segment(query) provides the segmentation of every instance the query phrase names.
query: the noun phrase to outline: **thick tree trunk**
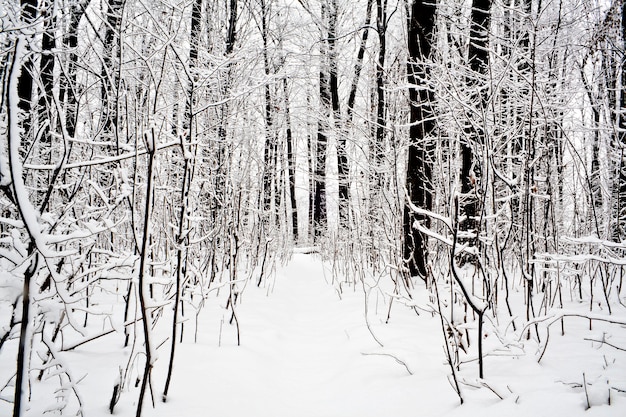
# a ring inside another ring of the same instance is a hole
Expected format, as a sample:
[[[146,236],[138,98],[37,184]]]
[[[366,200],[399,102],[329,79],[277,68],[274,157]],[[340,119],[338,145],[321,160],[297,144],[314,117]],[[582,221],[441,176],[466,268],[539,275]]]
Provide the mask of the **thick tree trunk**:
[[[338,194],[339,226],[344,229],[348,227],[349,219],[349,165],[346,146],[346,133],[343,124],[341,113],[339,95],[338,68],[336,42],[336,31],[338,11],[337,0],[331,0],[328,16],[328,40],[329,86],[330,90],[332,111],[337,142]]]
[[[409,61],[407,65],[407,75],[409,86],[410,112],[409,145],[408,153],[406,186],[410,202],[417,207],[427,210],[432,210],[432,164],[431,159],[435,141],[429,137],[436,128],[432,106],[434,94],[427,84],[429,70],[427,62],[431,54],[431,39],[433,35],[436,6],[428,0],[413,0],[407,22]],[[405,203],[403,220],[404,240],[404,258],[411,276],[420,276],[425,278],[427,274],[427,236],[413,229],[414,221],[420,221],[424,226],[429,227],[429,216],[417,215]]]

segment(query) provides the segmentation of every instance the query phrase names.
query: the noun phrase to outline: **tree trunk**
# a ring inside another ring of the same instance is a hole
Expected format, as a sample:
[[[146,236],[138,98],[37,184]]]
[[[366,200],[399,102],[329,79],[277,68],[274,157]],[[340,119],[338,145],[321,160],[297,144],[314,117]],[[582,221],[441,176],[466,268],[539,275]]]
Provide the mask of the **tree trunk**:
[[[121,105],[119,101],[120,95],[120,84],[122,65],[122,16],[126,0],[104,0],[104,35],[100,37],[102,44],[100,77],[101,81],[100,92],[100,119],[97,128],[102,141],[108,143],[101,151],[106,155],[119,155],[123,149],[120,145],[120,111]],[[105,190],[105,198],[111,198],[115,181],[114,174],[116,167],[116,163],[102,164],[94,176],[99,188]],[[111,234],[111,248],[115,246],[115,234]]]
[[[473,0],[472,4],[468,53],[468,61],[471,72],[468,82],[469,89],[477,89],[471,102],[478,102],[477,111],[469,116],[474,121],[467,130],[465,139],[461,143],[461,181],[462,213],[466,219],[460,223],[460,229],[473,234],[472,238],[467,239],[466,244],[473,246],[477,245],[479,224],[477,217],[480,212],[477,190],[479,186],[480,171],[480,161],[476,161],[473,149],[480,146],[484,140],[484,133],[481,124],[480,114],[486,106],[486,94],[483,77],[487,73],[489,62],[489,33],[491,0]]]
[[[188,222],[190,201],[189,196],[192,180],[192,166],[195,162],[191,157],[192,153],[189,148],[194,141],[193,122],[194,88],[194,80],[189,80],[190,86],[188,93],[186,113],[184,123],[188,134],[180,139],[181,153],[184,157],[183,174],[180,191],[180,209],[178,221],[178,232],[176,238],[176,271],[174,303],[170,345],[170,354],[167,374],[163,392],[162,401],[166,403],[172,376],[176,349],[179,307],[181,300],[182,283],[186,280],[187,268],[186,264],[189,241],[189,226]],[[198,63],[198,55],[202,4],[202,0],[195,0],[192,7],[190,34],[191,43],[190,48],[190,66],[193,72]]]
[[[269,79],[271,72],[269,57],[268,44],[270,34],[268,25],[269,11],[265,0],[260,0],[261,8],[261,33],[263,45],[263,57],[264,71],[266,78],[264,87],[265,99],[265,139],[263,177],[263,209],[266,215],[270,214],[274,193],[277,192],[273,187],[275,180],[276,167],[274,163],[275,159],[276,145],[277,138],[274,129],[274,116],[273,101]]]
[[[313,235],[316,240],[326,232],[327,226],[326,176],[326,159],[329,125],[332,107],[332,96],[329,78],[330,71],[329,54],[329,44],[322,27],[320,29],[322,36],[320,43],[319,83],[320,113],[317,124],[317,138],[314,148],[315,148],[313,176]],[[328,11],[325,3],[322,3],[321,18],[324,23],[328,17]]]
[[[13,60],[10,65],[7,83],[6,99],[8,168],[10,172],[11,182],[16,208],[24,224],[29,240],[26,259],[30,257],[30,264],[24,272],[24,278],[21,297],[22,301],[20,332],[18,347],[14,400],[13,417],[20,417],[22,409],[22,402],[24,395],[24,381],[28,379],[28,370],[29,356],[28,343],[30,336],[31,282],[37,271],[39,262],[39,255],[36,236],[40,234],[40,225],[34,222],[36,211],[30,202],[23,176],[23,167],[19,152],[19,148],[21,144],[20,119],[21,105],[23,101],[19,91],[23,77],[18,75],[20,63],[24,57],[26,47],[24,37],[19,37],[14,50]],[[14,92],[17,92],[18,103],[13,102]],[[20,68],[23,76],[24,67]]]
[[[319,88],[321,107],[321,114],[317,126],[317,139],[315,145],[313,189],[313,224],[314,236],[316,239],[320,237],[325,233],[327,226],[326,184],[326,158],[327,146],[328,122],[330,115],[330,102],[331,100],[327,76],[325,70],[322,65],[319,75]]]
[[[119,67],[121,56],[121,38],[120,34],[123,8],[125,0],[108,0],[106,5],[105,20],[106,22],[103,42],[102,67],[101,71],[102,85],[101,95],[103,111],[101,123],[102,128],[105,135],[110,135],[117,143],[117,127],[118,123],[117,116],[117,92],[119,81]]]
[[[375,136],[372,149],[372,155],[371,168],[374,174],[373,183],[377,189],[382,185],[382,176],[381,167],[383,159],[386,133],[386,108],[385,85],[385,69],[386,47],[387,17],[387,0],[377,0],[377,30],[379,43],[378,56],[376,67],[376,101],[377,105],[376,118]]]
[[[136,417],[140,417],[142,412],[144,398],[150,378],[153,365],[153,360],[151,340],[151,327],[150,316],[148,308],[146,289],[147,285],[146,281],[149,245],[151,230],[150,224],[152,208],[154,197],[153,189],[154,171],[154,163],[156,150],[155,135],[154,131],[147,133],[151,143],[147,144],[148,152],[148,160],[146,189],[143,224],[143,233],[139,263],[138,278],[137,282],[142,322],[142,326],[144,338],[145,356],[145,366],[144,366],[136,412]]]
[[[45,0],[42,10],[43,16],[42,51],[40,61],[40,73],[42,92],[39,96],[38,111],[42,130],[41,135],[41,139],[43,146],[49,148],[42,151],[48,152],[47,163],[50,163],[52,150],[50,148],[52,142],[51,135],[51,124],[53,121],[52,115],[53,99],[54,70],[55,66],[54,48],[56,48],[55,35],[56,17],[54,14],[54,4],[49,0]]]
[[[286,137],[287,153],[288,175],[291,220],[292,224],[292,235],[295,243],[298,241],[298,216],[296,199],[295,176],[295,162],[294,141],[292,135],[292,129],[290,111],[290,104],[287,78],[283,78],[283,87],[285,111]]]
[[[26,45],[21,45],[23,39],[19,37],[14,52],[13,61],[10,66],[9,70],[6,95],[7,117],[8,160],[11,172],[11,191],[19,210],[20,208],[20,199],[27,197],[26,190],[18,185],[23,185],[21,163],[12,158],[19,157],[19,148],[25,145],[27,150],[31,145],[31,106],[33,82],[33,62],[28,54],[20,69],[17,69],[25,55]],[[29,267],[25,270],[22,292],[22,308],[14,396],[13,417],[20,417],[22,410],[22,403],[24,392],[24,381],[27,377],[28,349],[27,342],[29,338],[30,308],[30,286],[32,278],[35,274],[39,257],[34,253]],[[27,27],[36,20],[37,0],[21,0],[22,14],[22,20]],[[18,103],[13,103],[13,91],[14,87],[17,93]],[[32,254],[34,248],[32,237],[28,252]],[[20,124],[22,131],[17,130]]]
[[[427,84],[429,71],[428,63],[431,53],[431,39],[433,35],[436,7],[433,3],[427,0],[413,0],[407,22],[409,61],[407,65],[407,77],[409,85],[410,113],[409,142],[406,184],[409,200],[413,205],[426,210],[432,210],[432,164],[431,159],[434,148],[434,141],[429,137],[436,128],[432,106],[434,94]],[[425,279],[427,274],[427,236],[413,228],[414,221],[421,222],[424,226],[429,227],[429,217],[413,213],[409,205],[405,203],[403,220],[404,242],[404,259],[411,276],[418,275]]]
[[[32,119],[30,114],[32,106],[33,74],[34,65],[30,54],[28,54],[22,66],[21,72],[19,76],[17,87],[17,91],[19,99],[18,106],[24,115],[21,121],[23,132],[22,139],[23,149],[27,149],[32,145],[31,141],[34,136],[31,131],[32,125]],[[20,4],[22,9],[21,16],[23,21],[26,26],[30,26],[36,19],[38,4],[37,0],[21,0]]]

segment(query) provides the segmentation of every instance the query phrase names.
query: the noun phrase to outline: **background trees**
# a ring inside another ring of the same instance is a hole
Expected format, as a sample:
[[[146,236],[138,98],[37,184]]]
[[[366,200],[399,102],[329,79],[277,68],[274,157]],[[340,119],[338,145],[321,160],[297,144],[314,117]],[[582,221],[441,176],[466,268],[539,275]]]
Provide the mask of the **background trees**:
[[[1,356],[18,358],[15,372],[3,376],[3,396],[14,387],[14,415],[20,415],[26,374],[60,372],[63,386],[72,376],[54,357],[58,353],[112,332],[143,367],[124,367],[111,399],[111,411],[134,377],[142,381],[141,396],[148,391],[153,360],[149,341],[151,333],[165,326],[170,333],[170,367],[163,398],[175,373],[172,366],[177,341],[193,337],[193,320],[212,292],[227,287],[229,300],[223,310],[227,336],[240,340],[237,306],[248,279],[261,285],[294,245],[311,245],[354,282],[384,276],[393,284],[395,298],[414,297],[417,276],[449,306],[446,324],[450,330],[451,365],[459,367],[459,334],[480,345],[482,331],[470,336],[467,328],[487,314],[509,316],[514,326],[561,307],[563,291],[610,310],[623,297],[621,264],[626,182],[624,163],[624,5],[620,2],[519,0],[504,4],[489,1],[319,0],[196,0],[182,4],[161,0],[142,2],[75,0],[22,1],[3,4],[1,46],[0,272],[7,289],[3,295]],[[541,338],[538,326],[529,326],[525,336]],[[512,300],[508,294],[523,287],[524,299]],[[96,322],[103,333],[91,333]]]

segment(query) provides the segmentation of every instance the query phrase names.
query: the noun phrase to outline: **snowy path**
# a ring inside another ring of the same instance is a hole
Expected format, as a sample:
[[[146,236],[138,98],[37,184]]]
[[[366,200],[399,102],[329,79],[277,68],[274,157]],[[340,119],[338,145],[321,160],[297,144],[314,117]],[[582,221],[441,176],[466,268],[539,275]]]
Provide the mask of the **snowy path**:
[[[222,347],[216,347],[218,335],[204,333],[198,344],[184,344],[180,347],[169,403],[164,408],[174,407],[178,415],[195,416],[296,416],[300,417],[343,416],[391,416],[438,415],[454,406],[456,400],[445,379],[441,377],[443,367],[440,350],[434,345],[433,358],[422,358],[426,366],[421,366],[420,375],[411,376],[390,357],[362,355],[381,351],[367,331],[363,317],[362,292],[349,290],[340,301],[332,286],[326,283],[321,265],[305,255],[296,255],[293,261],[278,273],[272,291],[266,296],[267,289],[246,288],[238,313],[241,326],[242,347],[233,346],[234,336],[230,327],[222,335]],[[162,415],[164,406],[160,405],[146,415]],[[414,343],[420,343],[416,332]],[[442,401],[431,401],[440,396]]]
[[[439,320],[426,313],[417,316],[407,308],[394,307],[390,324],[381,323],[386,312],[384,306],[375,315],[376,301],[372,294],[370,322],[374,331],[385,347],[378,346],[365,326],[362,289],[345,289],[341,301],[316,255],[295,255],[286,267],[281,267],[265,288],[255,288],[250,281],[238,308],[242,346],[236,346],[235,327],[221,322],[230,319],[219,302],[210,298],[199,319],[198,344],[188,340],[178,346],[175,371],[168,402],[144,407],[144,416],[223,417],[454,417],[526,417],[531,416],[562,417],[621,417],[626,415],[626,399],[613,393],[611,408],[606,405],[606,384],[598,376],[589,386],[593,407],[586,411],[584,392],[570,384],[580,380],[579,362],[584,362],[583,350],[573,343],[587,343],[579,337],[555,339],[545,361],[539,365],[533,352],[517,357],[492,356],[487,359],[488,383],[502,394],[504,399],[500,400],[487,388],[477,388],[475,363],[463,364],[461,377],[468,382],[461,387],[467,403],[459,408],[457,397],[448,382],[449,368],[445,365]],[[621,361],[608,363],[616,370],[611,379],[622,379]],[[163,368],[155,369],[153,382],[157,388],[162,385]],[[363,354],[392,354],[406,363],[413,375],[388,356]],[[131,415],[134,405],[127,403],[119,407],[119,415]],[[586,371],[603,368],[589,366]]]

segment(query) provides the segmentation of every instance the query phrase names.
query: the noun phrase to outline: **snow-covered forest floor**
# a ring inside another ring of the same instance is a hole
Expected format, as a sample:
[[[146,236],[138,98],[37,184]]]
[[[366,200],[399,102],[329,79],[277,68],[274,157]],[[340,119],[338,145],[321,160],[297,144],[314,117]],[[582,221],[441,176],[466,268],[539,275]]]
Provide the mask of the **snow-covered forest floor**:
[[[626,332],[623,325],[592,321],[571,316],[565,319],[565,336],[561,335],[559,324],[554,324],[544,356],[538,361],[545,343],[545,326],[539,328],[543,343],[520,337],[520,330],[507,332],[508,343],[496,342],[490,326],[485,326],[485,349],[498,346],[485,357],[485,378],[479,381],[474,344],[468,347],[458,374],[464,405],[451,387],[450,369],[446,361],[440,321],[423,283],[413,291],[414,310],[397,298],[389,310],[391,289],[381,279],[377,286],[344,283],[316,254],[296,254],[258,287],[252,279],[246,283],[237,307],[241,345],[237,346],[237,326],[229,324],[231,310],[226,310],[227,289],[209,295],[195,322],[186,318],[183,342],[178,345],[171,389],[166,404],[161,398],[169,349],[165,327],[153,334],[158,355],[151,381],[155,407],[148,401],[144,408],[144,416],[171,416],[302,416],[484,416],[623,416],[626,411]],[[128,365],[132,346],[122,349],[122,332],[116,332],[58,355],[57,360],[69,371],[86,417],[107,416],[112,391],[123,367]],[[32,396],[27,416],[40,416],[59,405],[74,409],[73,395],[59,391],[55,397],[45,388],[58,389],[55,377],[49,374],[43,383],[34,381],[36,372],[31,371]],[[134,416],[137,388],[127,382],[113,414]],[[15,370],[13,361],[0,363],[0,375],[5,382]],[[12,403],[1,401],[0,415],[10,415]],[[612,312],[615,320],[625,320],[624,309]],[[130,362],[130,368],[142,369],[143,364]],[[367,291],[368,306],[366,322],[364,296]],[[589,306],[580,306],[582,314]],[[93,328],[93,334],[105,330]]]

